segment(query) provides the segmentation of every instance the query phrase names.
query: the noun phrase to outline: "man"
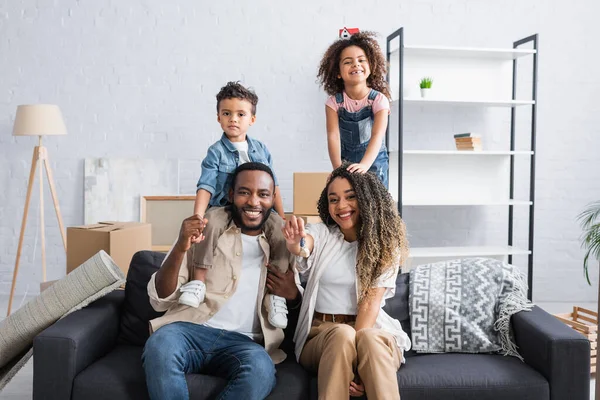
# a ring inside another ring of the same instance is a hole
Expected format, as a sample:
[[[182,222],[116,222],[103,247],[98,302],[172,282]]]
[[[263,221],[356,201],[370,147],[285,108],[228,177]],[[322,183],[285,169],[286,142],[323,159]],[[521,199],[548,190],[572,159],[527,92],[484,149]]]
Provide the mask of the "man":
[[[218,239],[201,241],[206,220],[197,215],[184,219],[178,238],[158,272],[153,275],[148,285],[149,300],[156,311],[167,311],[164,315],[150,322],[151,335],[144,348],[143,362],[150,399],[189,399],[185,373],[207,372],[225,378],[228,382],[218,399],[264,399],[276,385],[274,364],[285,360],[285,353],[278,348],[283,339],[283,331],[268,324],[266,308],[261,303],[268,285],[272,292],[286,298],[289,308],[297,308],[301,302],[300,288],[296,273],[282,274],[271,268],[265,268],[270,253],[269,245],[263,233],[263,227],[273,208],[275,193],[275,185],[271,169],[264,164],[251,162],[239,166],[234,173],[230,195],[232,205],[227,208],[211,208],[209,220],[230,219],[224,231],[215,233]],[[191,251],[214,251],[213,267],[207,270],[206,279],[207,291],[205,301],[196,308],[178,303],[179,288],[190,280]]]

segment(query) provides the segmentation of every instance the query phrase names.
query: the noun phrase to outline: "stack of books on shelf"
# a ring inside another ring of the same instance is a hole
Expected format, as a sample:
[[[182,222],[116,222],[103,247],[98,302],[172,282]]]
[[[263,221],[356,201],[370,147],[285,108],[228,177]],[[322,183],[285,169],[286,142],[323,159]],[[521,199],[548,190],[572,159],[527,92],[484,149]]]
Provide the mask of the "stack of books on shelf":
[[[455,134],[454,136],[457,150],[474,151],[482,151],[481,136],[476,134],[470,133],[461,133],[459,134]]]

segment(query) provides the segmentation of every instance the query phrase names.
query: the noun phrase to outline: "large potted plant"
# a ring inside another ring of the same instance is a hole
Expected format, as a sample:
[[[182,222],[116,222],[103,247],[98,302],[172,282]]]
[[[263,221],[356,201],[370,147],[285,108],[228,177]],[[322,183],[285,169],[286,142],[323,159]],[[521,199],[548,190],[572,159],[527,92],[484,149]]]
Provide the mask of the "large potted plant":
[[[588,205],[584,211],[579,214],[578,219],[583,230],[582,239],[582,246],[586,251],[583,263],[585,277],[591,286],[591,283],[589,277],[588,265],[591,257],[596,260],[600,260],[600,201]]]
[[[588,205],[583,212],[579,214],[578,219],[583,230],[581,241],[582,246],[586,251],[583,262],[584,272],[586,279],[591,286],[591,282],[589,278],[589,269],[588,267],[590,259],[600,261],[600,201],[597,201]],[[599,373],[600,369],[597,368],[596,373],[595,399],[600,399],[600,377]],[[600,285],[599,283],[598,309],[598,313],[600,316]],[[599,320],[598,330],[600,333],[600,322]]]

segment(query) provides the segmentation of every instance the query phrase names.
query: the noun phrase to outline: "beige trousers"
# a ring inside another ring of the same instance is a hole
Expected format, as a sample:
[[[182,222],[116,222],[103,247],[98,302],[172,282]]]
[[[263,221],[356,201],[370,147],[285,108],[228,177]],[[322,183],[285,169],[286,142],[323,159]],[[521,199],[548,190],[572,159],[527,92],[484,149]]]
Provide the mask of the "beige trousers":
[[[348,400],[349,394],[350,382],[354,380],[356,370],[365,388],[366,394],[369,400],[400,400],[397,376],[396,374],[401,364],[401,355],[395,340],[392,335],[380,329],[363,329],[356,333],[354,323],[346,324],[327,322],[314,320],[306,343],[300,357],[300,364],[309,370],[317,372],[318,376],[318,399],[323,400]]]

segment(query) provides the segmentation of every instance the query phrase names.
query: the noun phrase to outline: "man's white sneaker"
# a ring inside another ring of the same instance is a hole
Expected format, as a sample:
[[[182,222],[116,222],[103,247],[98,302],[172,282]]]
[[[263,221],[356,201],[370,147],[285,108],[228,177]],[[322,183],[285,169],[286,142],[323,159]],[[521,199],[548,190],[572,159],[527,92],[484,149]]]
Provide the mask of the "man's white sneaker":
[[[206,288],[204,282],[197,280],[193,280],[181,286],[180,289],[181,294],[178,301],[179,304],[183,304],[188,306],[196,308],[203,302],[205,298]]]
[[[275,326],[274,327],[283,329],[286,328],[288,321],[287,317],[288,311],[287,309],[286,300],[282,297],[271,294],[269,294],[268,305],[268,319],[271,325]]]

